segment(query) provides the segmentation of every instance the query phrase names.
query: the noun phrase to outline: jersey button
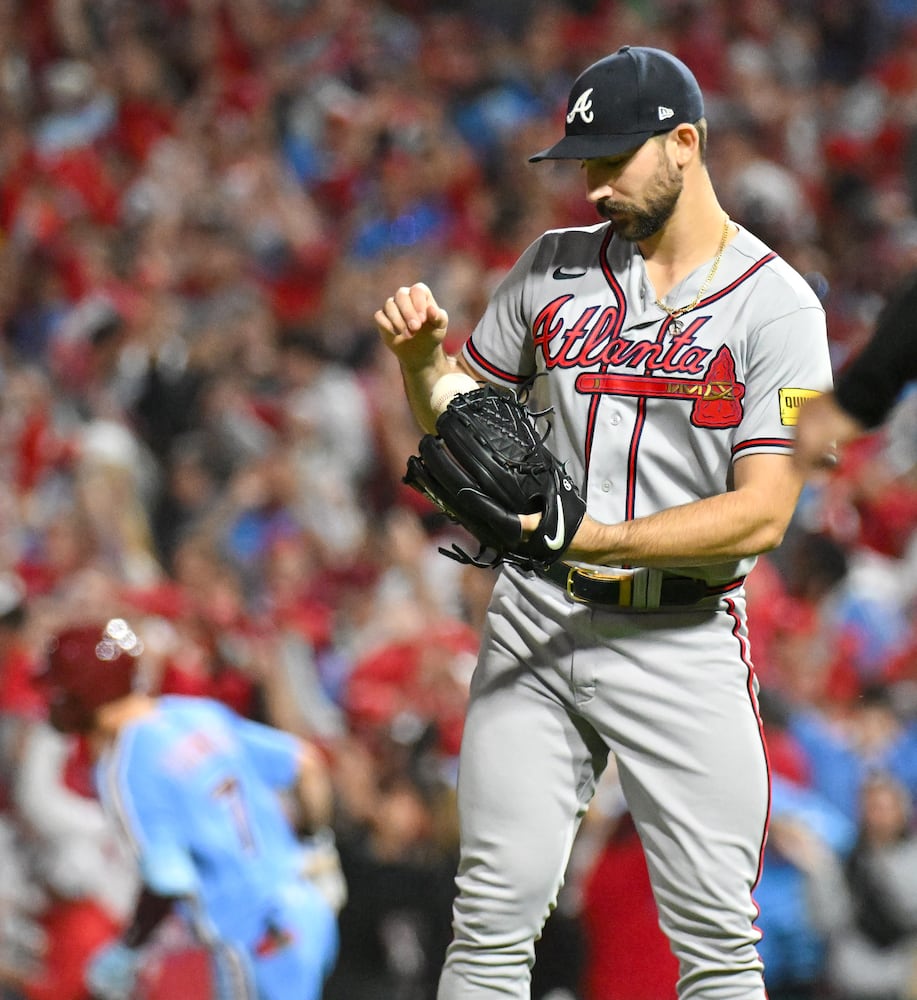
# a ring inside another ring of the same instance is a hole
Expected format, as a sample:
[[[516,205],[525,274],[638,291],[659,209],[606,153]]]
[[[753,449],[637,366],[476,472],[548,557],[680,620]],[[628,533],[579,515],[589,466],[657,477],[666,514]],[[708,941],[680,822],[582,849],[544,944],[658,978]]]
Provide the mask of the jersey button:
[[[614,426],[620,425],[621,420],[621,415],[618,411],[614,411],[610,417],[610,423]]]
[[[606,480],[601,483],[601,490],[606,493],[610,492],[613,485],[611,481]]]

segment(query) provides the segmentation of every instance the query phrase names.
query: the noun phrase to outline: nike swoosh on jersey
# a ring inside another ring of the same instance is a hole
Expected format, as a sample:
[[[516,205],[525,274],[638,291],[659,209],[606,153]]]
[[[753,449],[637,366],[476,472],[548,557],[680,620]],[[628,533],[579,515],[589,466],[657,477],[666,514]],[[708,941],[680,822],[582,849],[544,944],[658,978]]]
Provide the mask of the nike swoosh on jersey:
[[[553,278],[557,280],[574,279],[582,277],[587,273],[586,270],[569,271],[561,267],[557,267],[553,272]]]

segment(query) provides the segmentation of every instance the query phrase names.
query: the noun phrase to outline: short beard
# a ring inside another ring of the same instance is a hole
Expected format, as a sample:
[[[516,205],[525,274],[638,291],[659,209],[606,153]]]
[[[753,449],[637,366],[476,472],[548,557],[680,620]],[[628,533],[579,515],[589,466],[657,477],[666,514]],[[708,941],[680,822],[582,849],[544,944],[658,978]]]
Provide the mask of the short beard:
[[[616,235],[630,242],[640,242],[653,236],[660,231],[672,216],[683,188],[683,178],[680,172],[666,161],[666,169],[663,177],[658,179],[646,199],[646,206],[641,208],[604,199],[596,204],[597,213],[603,218],[614,221]]]

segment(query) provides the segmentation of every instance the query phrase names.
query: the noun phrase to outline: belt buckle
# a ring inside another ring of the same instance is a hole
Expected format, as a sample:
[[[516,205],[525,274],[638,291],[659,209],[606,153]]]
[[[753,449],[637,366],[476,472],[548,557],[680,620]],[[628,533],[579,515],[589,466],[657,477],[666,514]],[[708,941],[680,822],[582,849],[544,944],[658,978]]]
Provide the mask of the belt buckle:
[[[566,593],[574,602],[593,606],[596,602],[579,596],[573,592],[573,581],[576,574],[598,580],[619,583],[619,590],[617,606],[627,608],[632,607],[633,593],[633,575],[625,573],[619,574],[610,573],[588,567],[571,566],[567,572]]]

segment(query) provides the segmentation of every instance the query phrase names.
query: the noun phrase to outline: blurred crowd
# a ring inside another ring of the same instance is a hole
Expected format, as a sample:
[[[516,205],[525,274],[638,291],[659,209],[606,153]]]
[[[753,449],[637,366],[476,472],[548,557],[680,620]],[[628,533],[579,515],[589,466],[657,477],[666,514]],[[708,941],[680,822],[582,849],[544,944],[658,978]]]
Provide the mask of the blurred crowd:
[[[124,927],[136,890],[136,872],[96,806],[82,748],[50,731],[31,679],[55,630],[78,621],[126,617],[141,636],[163,692],[212,695],[245,714],[320,741],[332,766],[338,799],[335,833],[349,887],[338,967],[327,1000],[431,1000],[448,931],[456,842],[453,790],[465,697],[493,574],[442,558],[458,531],[400,482],[418,438],[393,357],[379,347],[371,316],[394,287],[423,279],[450,314],[450,337],[462,341],[509,263],[545,228],[594,222],[576,165],[525,161],[555,138],[573,76],[625,42],[666,47],[692,67],[707,95],[711,173],[725,208],[803,272],[825,304],[836,370],[863,345],[888,291],[917,265],[917,4],[911,0],[13,0],[0,0],[0,997],[6,1000],[82,1000],[85,956]],[[809,484],[784,545],[761,561],[748,583],[752,638],[774,780],[771,835],[758,895],[770,1000],[915,1000],[917,978],[917,396],[905,395],[888,425],[847,451],[839,470]],[[539,946],[534,995],[553,1000],[669,1000],[676,974],[657,925],[639,847],[612,772],[584,823],[569,878]],[[147,998],[208,996],[201,965],[166,934],[147,974]]]

